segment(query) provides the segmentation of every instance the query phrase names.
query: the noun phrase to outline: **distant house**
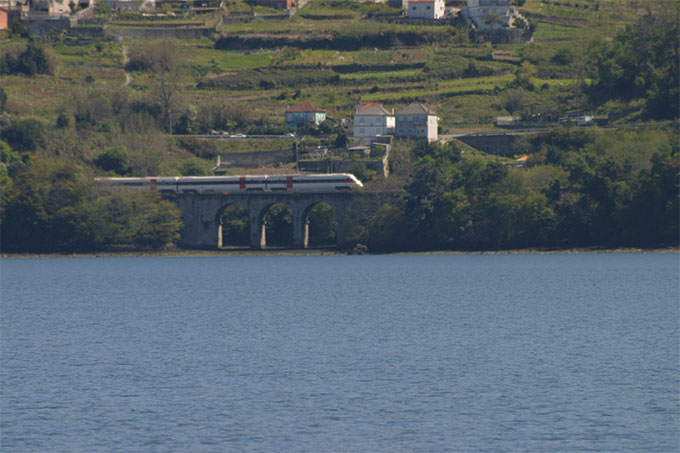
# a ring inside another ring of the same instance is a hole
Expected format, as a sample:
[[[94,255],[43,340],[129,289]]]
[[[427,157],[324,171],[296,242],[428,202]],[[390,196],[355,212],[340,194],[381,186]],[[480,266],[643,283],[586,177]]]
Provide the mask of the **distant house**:
[[[277,9],[288,9],[292,8],[295,4],[295,0],[257,0],[257,5]]]
[[[574,124],[577,126],[588,126],[594,124],[594,119],[592,114],[586,114],[581,113],[577,114],[572,114],[559,118],[560,123],[565,124]]]
[[[9,8],[4,7],[0,7],[0,30],[8,29],[9,27]]]
[[[445,10],[445,5],[444,0],[408,0],[408,18],[428,19],[435,20],[444,16]]]
[[[521,117],[515,116],[499,116],[501,117],[496,117],[495,121],[495,125],[499,127],[508,127],[515,126],[519,124],[521,120]]]
[[[31,2],[31,13],[37,12],[38,13],[46,13],[50,16],[67,16],[71,14],[71,10],[70,3],[66,1],[48,0],[35,0]]]
[[[394,111],[388,112],[380,103],[370,103],[357,106],[354,118],[354,142],[362,142],[371,143],[379,136],[386,135],[390,135],[394,133],[395,123]]]
[[[151,12],[155,11],[156,7],[155,0],[102,0],[109,10],[130,11],[144,11]]]
[[[510,27],[512,18],[517,15],[514,7],[510,5],[510,0],[467,0],[467,5],[462,11],[475,25],[480,30],[482,30],[505,27]]]
[[[424,138],[431,142],[437,140],[438,136],[438,117],[435,113],[423,105],[418,103],[413,103],[396,113],[395,137],[401,137]]]
[[[296,126],[302,123],[313,123],[317,125],[321,124],[326,118],[326,111],[308,102],[304,102],[293,106],[288,107],[285,113],[285,124],[288,126]]]

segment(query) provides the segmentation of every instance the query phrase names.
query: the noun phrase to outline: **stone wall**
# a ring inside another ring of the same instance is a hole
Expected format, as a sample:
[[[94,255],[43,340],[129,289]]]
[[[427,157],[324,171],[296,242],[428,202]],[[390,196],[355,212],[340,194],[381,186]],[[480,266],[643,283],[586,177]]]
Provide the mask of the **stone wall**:
[[[379,174],[384,175],[384,166],[382,160],[348,160],[324,159],[322,160],[302,161],[298,163],[300,171],[316,173],[351,173],[353,168],[358,164],[364,164],[369,169],[374,171]]]
[[[57,17],[42,16],[34,17],[29,18],[27,22],[30,37],[37,37],[50,35],[54,33],[58,33],[63,32],[68,33],[72,26],[77,25],[77,19],[74,17],[65,16]]]
[[[116,38],[131,39],[198,39],[209,36],[215,32],[215,28],[156,28],[152,29],[140,28],[105,28],[104,33],[107,36],[111,36]]]
[[[296,157],[293,150],[278,150],[276,151],[248,152],[220,154],[218,157],[217,168],[238,167],[252,168],[275,164],[280,164],[294,162]]]
[[[502,29],[482,30],[484,31],[477,30],[474,34],[474,40],[477,42],[490,42],[494,44],[519,44],[529,42],[532,40],[533,35],[529,30],[514,28],[500,28]]]
[[[513,156],[512,146],[517,136],[512,134],[496,134],[492,135],[482,134],[477,135],[469,135],[457,137],[458,140],[474,148],[487,153],[502,156]]]
[[[328,203],[334,211],[337,219],[336,242],[341,247],[346,245],[344,230],[345,221],[354,199],[359,195],[349,191],[305,192],[257,192],[226,194],[209,193],[203,194],[192,193],[168,194],[167,198],[172,199],[182,210],[183,228],[180,246],[195,249],[214,249],[222,245],[220,217],[226,207],[236,203],[248,210],[250,227],[250,246],[254,249],[266,248],[266,230],[264,220],[267,211],[273,204],[282,203],[290,209],[293,215],[293,248],[306,248],[308,244],[308,220],[310,211],[317,203]]]

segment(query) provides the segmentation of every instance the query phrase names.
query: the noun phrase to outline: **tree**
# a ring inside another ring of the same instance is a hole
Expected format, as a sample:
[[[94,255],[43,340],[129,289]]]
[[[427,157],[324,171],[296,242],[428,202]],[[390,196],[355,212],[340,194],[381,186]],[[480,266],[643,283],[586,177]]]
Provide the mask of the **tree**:
[[[159,98],[163,107],[166,120],[167,132],[172,134],[172,111],[176,102],[180,89],[180,68],[181,48],[175,40],[164,40],[152,44],[152,49],[154,57],[151,63],[151,68],[156,77],[158,85],[157,89]]]
[[[161,104],[167,133],[172,133],[172,114],[177,102],[181,88],[182,69],[181,64],[183,50],[180,44],[175,40],[156,40],[131,48],[129,54],[129,60],[126,66],[127,68],[147,71],[153,73],[156,83],[156,96]]]
[[[402,207],[388,203],[379,208],[374,217],[369,228],[367,241],[370,249],[374,251],[388,251],[398,250],[404,248],[405,238],[406,233],[403,227],[405,223],[405,214]]]
[[[14,178],[12,188],[6,196],[5,216],[0,233],[2,237],[1,244],[4,251],[49,252],[71,250],[87,250],[91,245],[85,212],[89,188],[72,163],[43,158],[34,160],[33,164]]]
[[[103,170],[107,172],[112,172],[121,176],[129,175],[132,169],[129,155],[125,150],[119,147],[113,147],[115,148],[110,148],[101,153],[94,159],[94,163]]]
[[[8,96],[3,88],[4,87],[0,87],[0,113],[2,113],[6,104]]]
[[[336,138],[334,142],[334,146],[337,148],[345,148],[349,142],[349,141],[343,129],[340,129]]]
[[[309,222],[309,244],[331,244],[335,243],[335,239],[337,227],[337,220],[333,208],[329,205],[325,203],[319,203],[310,210],[308,218]]]
[[[24,151],[33,152],[45,144],[45,129],[42,123],[34,118],[12,121],[8,127],[1,131],[1,136],[15,151]]]
[[[130,244],[139,247],[146,247],[157,248],[178,239],[182,227],[181,214],[179,208],[169,201],[163,200],[158,192],[142,192],[123,189],[100,191],[88,206],[87,216],[93,248],[102,248],[109,245]]]
[[[4,55],[0,60],[0,74],[4,73],[9,74],[24,74],[30,76],[37,74],[53,74],[56,64],[53,57],[47,53],[47,51],[33,42],[29,42],[23,51],[16,56],[10,51],[6,51]]]
[[[148,193],[124,189],[93,191],[90,176],[68,161],[42,157],[36,157],[12,178],[11,184],[3,189],[3,221],[0,230],[2,251],[11,252],[48,252],[97,250],[112,244],[131,244],[141,247],[157,247],[177,239],[182,226],[180,210],[173,203],[161,199],[161,195],[156,192]]]
[[[594,84],[589,94],[593,100],[598,102],[616,98],[626,100],[646,98],[645,112],[648,117],[660,119],[679,117],[680,75],[677,37],[680,33],[680,25],[677,20],[680,8],[677,2],[669,2],[663,6],[665,13],[651,12],[641,17],[635,25],[627,27],[616,36],[613,41],[593,44],[594,66]]]

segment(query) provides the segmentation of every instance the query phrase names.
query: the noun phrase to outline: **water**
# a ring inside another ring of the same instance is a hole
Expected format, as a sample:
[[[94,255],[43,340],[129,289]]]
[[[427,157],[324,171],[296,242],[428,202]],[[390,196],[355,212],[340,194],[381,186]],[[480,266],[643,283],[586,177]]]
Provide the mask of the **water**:
[[[677,254],[594,254],[580,255],[361,256],[38,259],[1,260],[0,445],[2,452],[203,451],[323,452],[328,451],[434,452],[451,451],[676,451],[680,449],[679,290],[680,261]]]

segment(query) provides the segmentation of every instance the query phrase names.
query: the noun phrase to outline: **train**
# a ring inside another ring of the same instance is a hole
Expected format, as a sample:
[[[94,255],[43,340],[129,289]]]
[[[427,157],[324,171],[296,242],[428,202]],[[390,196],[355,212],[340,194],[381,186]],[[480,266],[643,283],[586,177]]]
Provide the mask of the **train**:
[[[300,175],[264,175],[242,176],[206,176],[184,177],[145,177],[141,178],[123,177],[99,177],[94,180],[96,185],[107,187],[126,187],[132,190],[149,191],[192,192],[202,193],[207,192],[234,193],[249,191],[312,191],[345,190],[363,187],[362,183],[352,174],[346,173],[334,173],[332,174]]]

